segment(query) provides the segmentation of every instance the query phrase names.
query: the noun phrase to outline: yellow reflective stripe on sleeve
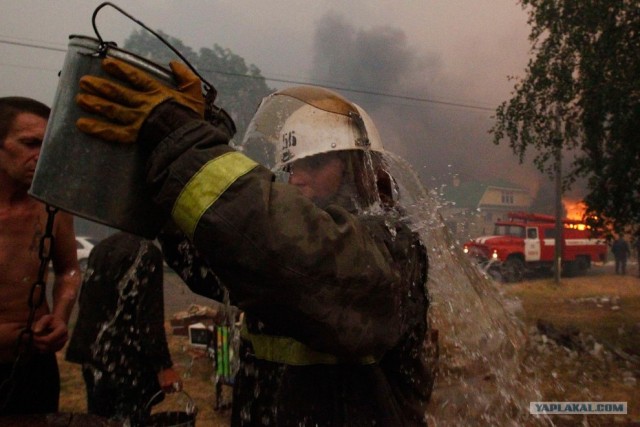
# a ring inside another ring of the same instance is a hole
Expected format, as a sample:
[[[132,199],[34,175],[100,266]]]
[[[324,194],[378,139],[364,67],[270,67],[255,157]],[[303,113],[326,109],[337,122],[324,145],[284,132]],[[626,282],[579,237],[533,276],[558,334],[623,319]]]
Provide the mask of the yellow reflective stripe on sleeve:
[[[241,337],[251,342],[253,348],[254,354],[257,359],[295,366],[322,365],[332,365],[344,363],[356,363],[362,365],[368,365],[376,363],[374,356],[367,356],[351,362],[342,360],[331,354],[315,351],[304,344],[292,338],[288,337],[259,334],[254,334],[248,331],[244,322],[241,329]]]
[[[172,217],[185,233],[192,239],[197,225],[205,211],[216,202],[221,195],[238,179],[258,165],[256,162],[239,152],[229,152],[208,162],[193,176],[182,190],[175,203],[172,212]]]

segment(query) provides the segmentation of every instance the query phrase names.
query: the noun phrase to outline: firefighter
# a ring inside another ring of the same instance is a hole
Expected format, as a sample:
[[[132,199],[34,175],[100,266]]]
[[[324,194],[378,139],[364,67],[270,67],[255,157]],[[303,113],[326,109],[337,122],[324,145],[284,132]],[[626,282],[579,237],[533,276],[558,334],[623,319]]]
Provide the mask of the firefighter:
[[[228,145],[234,131],[233,123],[221,109],[212,124],[203,120],[204,106],[199,79],[180,63],[170,63],[178,84],[177,90],[164,86],[141,71],[117,59],[103,59],[103,68],[116,80],[84,75],[77,101],[82,108],[99,116],[80,117],[76,125],[84,132],[117,143],[140,143],[149,150],[147,183],[157,205],[172,218],[227,289],[232,303],[245,312],[239,367],[234,384],[232,425],[426,425],[426,408],[434,382],[435,352],[428,339],[427,257],[424,247],[403,219],[402,210],[394,197],[394,182],[381,161],[383,148],[373,123],[361,108],[325,88],[301,87],[276,92],[261,103],[243,141],[246,148],[259,146],[273,155],[275,173]]]

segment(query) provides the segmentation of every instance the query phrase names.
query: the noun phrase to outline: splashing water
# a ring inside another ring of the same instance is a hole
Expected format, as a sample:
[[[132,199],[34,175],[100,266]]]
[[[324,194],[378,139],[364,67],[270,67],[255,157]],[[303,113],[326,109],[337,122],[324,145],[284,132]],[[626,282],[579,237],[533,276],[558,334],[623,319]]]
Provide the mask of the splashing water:
[[[95,340],[91,345],[93,361],[85,366],[92,369],[94,387],[101,387],[104,382],[128,389],[134,387],[140,392],[147,389],[141,389],[143,373],[140,364],[130,358],[131,353],[142,352],[141,334],[149,334],[148,330],[140,330],[136,324],[137,320],[132,313],[136,313],[139,302],[139,286],[145,284],[146,278],[139,278],[137,272],[139,268],[145,268],[151,273],[155,268],[150,265],[144,265],[143,258],[148,251],[150,242],[142,241],[133,262],[114,286],[117,294],[117,303],[109,317],[100,324]],[[131,402],[131,408],[121,408],[119,402],[114,409],[114,418],[123,421],[126,425],[130,425],[129,418],[120,419],[126,414],[143,408],[146,402]],[[99,273],[89,268],[86,273],[91,281],[100,281]]]
[[[129,268],[117,284],[116,289],[118,293],[117,305],[113,316],[101,325],[98,333],[92,347],[92,352],[95,359],[105,362],[111,361],[108,354],[111,347],[111,341],[108,337],[115,336],[120,336],[129,332],[133,332],[132,326],[123,328],[117,324],[120,319],[131,320],[127,310],[130,303],[137,295],[138,291],[136,271],[139,266],[143,256],[146,252],[146,247],[147,243],[142,243],[135,259]],[[122,340],[126,343],[139,346],[137,336],[132,337],[128,336]],[[115,365],[112,360],[109,365]],[[92,270],[91,274],[95,274]]]
[[[437,198],[425,189],[418,176],[404,159],[387,151],[382,156],[396,186],[393,196],[405,212],[407,221],[420,236],[428,251],[429,261],[429,277],[427,286],[430,297],[429,322],[431,328],[438,331],[440,355],[436,382],[427,413],[430,426],[466,425],[537,426],[554,425],[547,416],[532,416],[529,412],[529,402],[542,400],[534,367],[527,366],[525,361],[527,340],[524,327],[515,315],[513,304],[503,298],[495,282],[473,265],[456,244],[438,212]],[[268,144],[249,147],[241,144],[234,147],[268,166],[274,166],[274,156]],[[383,209],[375,203],[364,214],[375,214]]]
[[[535,418],[529,414],[529,402],[542,400],[536,380],[523,364],[526,337],[522,326],[492,280],[481,273],[459,249],[438,213],[436,199],[427,193],[416,174],[404,160],[390,153],[385,153],[385,159],[398,186],[399,198],[414,229],[421,237],[429,253],[429,278],[427,286],[431,301],[429,317],[431,328],[438,330],[440,355],[437,379],[428,412],[430,426],[457,425],[552,425],[546,417]]]

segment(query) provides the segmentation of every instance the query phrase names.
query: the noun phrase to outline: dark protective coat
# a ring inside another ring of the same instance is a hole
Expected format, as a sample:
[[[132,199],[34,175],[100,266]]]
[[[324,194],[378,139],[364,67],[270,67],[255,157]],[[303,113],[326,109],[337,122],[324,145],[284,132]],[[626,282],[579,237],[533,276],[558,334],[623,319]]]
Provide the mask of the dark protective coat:
[[[394,208],[380,216],[361,216],[333,204],[322,210],[300,194],[294,186],[275,182],[271,171],[246,159],[226,145],[228,134],[167,103],[158,108],[147,123],[141,138],[160,142],[150,157],[148,180],[156,201],[186,231],[200,255],[229,290],[231,302],[245,312],[248,339],[242,342],[240,369],[235,378],[232,425],[323,426],[384,426],[425,425],[425,409],[432,389],[435,358],[434,348],[428,345],[426,278],[427,264],[425,249]],[[262,337],[305,349],[308,359],[294,351],[263,355],[265,349],[255,347]],[[211,292],[200,284],[194,286],[202,293],[220,296],[213,283]],[[188,203],[205,206],[193,215]],[[196,283],[202,276],[190,274]],[[240,168],[225,159],[235,159]],[[207,187],[223,188],[217,192]]]
[[[66,355],[68,361],[83,364],[87,386],[89,412],[104,416],[124,418],[131,415],[136,420],[138,410],[143,410],[152,396],[160,390],[157,375],[160,370],[169,368],[173,365],[167,344],[164,326],[163,281],[162,255],[160,250],[150,242],[127,233],[118,233],[100,242],[91,252],[79,299],[79,312]]]

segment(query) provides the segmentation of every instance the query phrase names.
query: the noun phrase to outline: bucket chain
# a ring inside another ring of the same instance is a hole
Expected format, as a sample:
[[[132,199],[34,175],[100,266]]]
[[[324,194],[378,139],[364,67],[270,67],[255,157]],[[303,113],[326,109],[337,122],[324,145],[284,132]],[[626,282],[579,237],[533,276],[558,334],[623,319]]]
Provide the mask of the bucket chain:
[[[45,278],[48,266],[53,254],[54,240],[53,229],[55,217],[58,209],[46,204],[47,219],[45,231],[40,240],[38,256],[40,261],[40,264],[36,282],[32,285],[28,299],[29,314],[25,328],[19,334],[16,345],[16,358],[13,365],[11,373],[7,379],[0,386],[0,395],[4,394],[5,390],[8,390],[4,401],[0,403],[0,412],[2,412],[10,399],[16,380],[16,373],[21,364],[32,348],[34,332],[32,330],[36,312],[44,303],[46,296],[46,283]]]
[[[47,269],[52,256],[54,242],[53,229],[55,215],[59,209],[46,205],[47,215],[47,221],[44,235],[40,238],[39,255],[40,265],[36,282],[32,286],[28,299],[29,315],[26,326],[21,332],[19,336],[17,345],[18,349],[18,358],[28,352],[32,345],[33,341],[33,332],[32,328],[35,317],[36,310],[42,305],[46,297],[46,285],[45,278]]]

